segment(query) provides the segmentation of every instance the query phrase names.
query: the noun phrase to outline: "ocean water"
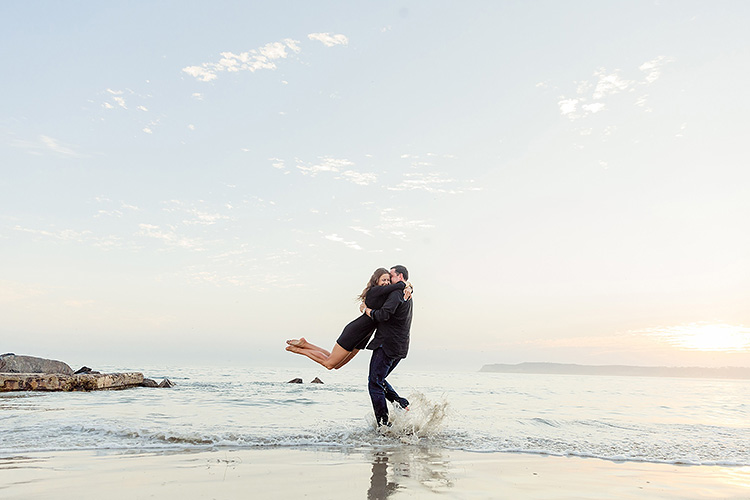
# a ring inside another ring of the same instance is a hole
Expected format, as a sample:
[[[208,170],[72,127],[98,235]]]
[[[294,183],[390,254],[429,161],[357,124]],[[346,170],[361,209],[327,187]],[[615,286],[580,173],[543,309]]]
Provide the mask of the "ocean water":
[[[461,450],[492,453],[524,453],[590,457],[611,460],[706,465],[750,466],[750,380],[730,380],[482,373],[413,372],[397,369],[388,380],[412,403],[408,412],[392,408],[393,427],[383,434],[376,429],[366,388],[366,371],[355,369],[330,372],[305,366],[298,369],[170,368],[143,370],[146,376],[159,380],[166,376],[177,384],[173,389],[137,389],[83,393],[0,393],[0,455],[10,456],[35,451],[70,450],[181,450],[262,447],[324,448],[363,451],[415,446],[431,449]],[[306,381],[302,384],[288,384],[288,380],[300,376]],[[308,383],[317,375],[325,384]],[[129,371],[121,367],[109,367],[106,371]]]

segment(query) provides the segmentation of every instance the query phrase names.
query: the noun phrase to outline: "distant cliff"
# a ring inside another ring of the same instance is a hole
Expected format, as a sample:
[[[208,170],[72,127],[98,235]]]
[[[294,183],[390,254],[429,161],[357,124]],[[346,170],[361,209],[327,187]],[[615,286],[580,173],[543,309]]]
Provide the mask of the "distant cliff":
[[[695,367],[649,367],[618,365],[603,365],[599,366],[551,363],[539,363],[528,362],[513,365],[507,364],[496,364],[484,365],[479,372],[490,372],[536,374],[563,374],[586,375],[635,376],[666,377],[704,378],[739,379],[750,379],[750,368],[742,367],[727,367],[717,368]]]

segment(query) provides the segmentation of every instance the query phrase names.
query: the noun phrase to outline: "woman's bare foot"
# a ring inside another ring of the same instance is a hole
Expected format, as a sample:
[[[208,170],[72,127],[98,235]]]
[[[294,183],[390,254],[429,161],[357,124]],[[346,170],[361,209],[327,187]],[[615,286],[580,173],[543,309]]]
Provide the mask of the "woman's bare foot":
[[[301,339],[291,339],[286,341],[290,346],[294,346],[302,348],[306,348],[310,346],[304,337],[299,338]]]

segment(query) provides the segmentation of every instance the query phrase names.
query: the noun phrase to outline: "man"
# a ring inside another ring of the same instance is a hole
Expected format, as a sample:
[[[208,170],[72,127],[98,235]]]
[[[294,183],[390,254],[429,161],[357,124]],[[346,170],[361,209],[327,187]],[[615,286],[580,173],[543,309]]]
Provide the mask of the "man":
[[[409,345],[413,302],[412,298],[405,300],[403,292],[399,290],[390,293],[382,308],[373,310],[362,305],[361,310],[373,319],[377,326],[377,330],[373,339],[366,348],[373,351],[369,367],[368,388],[376,419],[378,425],[389,425],[387,401],[398,402],[402,408],[406,408],[409,404],[408,400],[399,396],[386,379],[402,359],[407,356]],[[409,280],[409,274],[404,266],[398,265],[390,268],[391,283]]]

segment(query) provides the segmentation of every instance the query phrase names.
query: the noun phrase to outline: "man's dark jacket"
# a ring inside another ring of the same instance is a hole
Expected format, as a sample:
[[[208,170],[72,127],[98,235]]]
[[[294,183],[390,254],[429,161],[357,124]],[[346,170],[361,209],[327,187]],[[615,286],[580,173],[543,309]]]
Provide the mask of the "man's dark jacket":
[[[373,310],[371,315],[377,326],[376,332],[371,342],[367,345],[367,349],[374,350],[382,346],[387,357],[401,359],[407,356],[409,346],[412,317],[413,300],[404,300],[402,290],[397,290],[390,293],[382,308]]]

